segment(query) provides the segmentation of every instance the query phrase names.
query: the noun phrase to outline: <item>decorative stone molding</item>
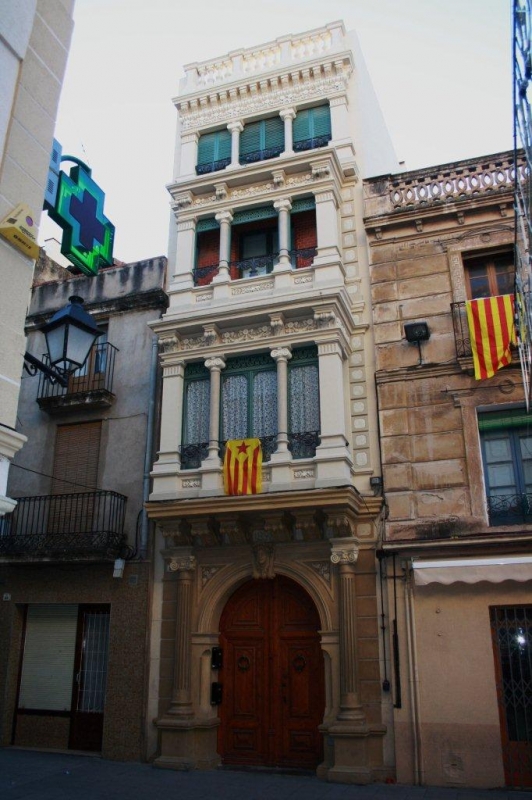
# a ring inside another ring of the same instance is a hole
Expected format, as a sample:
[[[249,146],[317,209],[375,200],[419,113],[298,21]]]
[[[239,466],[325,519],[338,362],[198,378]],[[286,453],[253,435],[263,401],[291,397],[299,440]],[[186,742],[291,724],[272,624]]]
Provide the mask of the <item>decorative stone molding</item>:
[[[179,337],[175,334],[170,334],[166,335],[163,334],[159,336],[158,345],[159,343],[159,350],[161,354],[173,353],[178,351],[180,342]]]
[[[219,529],[222,542],[232,545],[246,544],[248,540],[246,529],[240,518],[236,516],[224,516],[220,518],[220,525]]]
[[[209,518],[205,518],[201,519],[194,519],[191,523],[191,536],[192,540],[195,545],[201,544],[202,547],[213,547],[219,545],[221,542],[219,533],[213,521]]]
[[[287,211],[289,212],[292,208],[292,204],[290,198],[280,198],[273,203],[275,210],[279,212],[283,211]]]
[[[309,566],[328,584],[330,585],[331,579],[331,565],[330,561],[318,561],[314,562],[310,562]]]
[[[215,344],[220,341],[220,334],[218,329],[215,324],[211,324],[203,326],[204,334],[203,338],[205,343],[207,346]]]
[[[306,275],[296,276],[294,279],[294,283],[295,285],[299,285],[313,282],[313,276],[312,274],[308,274]]]
[[[202,589],[206,586],[209,581],[218,573],[221,568],[220,566],[201,566],[201,585]]]
[[[315,512],[316,511],[297,511],[295,514],[295,520],[294,527],[296,534],[296,539],[304,541],[316,541],[322,538],[321,526]]]
[[[252,328],[246,328],[234,331],[230,331],[222,334],[222,342],[225,344],[237,342],[253,341],[253,340],[266,338],[270,336],[271,334],[270,326],[265,325]]]
[[[293,475],[294,479],[298,480],[305,479],[314,479],[315,475],[314,469],[311,468],[307,469],[299,469],[293,471]]]
[[[185,545],[192,545],[192,540],[190,534],[190,526],[185,519],[177,522],[165,524],[161,526],[162,533],[167,547],[177,547]]]
[[[191,554],[185,554],[178,556],[171,556],[168,565],[168,571],[173,572],[182,572],[195,571],[197,563],[195,557]]]
[[[314,319],[307,319],[301,320],[289,321],[286,325],[286,333],[290,334],[291,333],[304,332],[311,331],[315,330],[316,325]]]
[[[239,133],[243,132],[244,126],[243,121],[239,120],[238,120],[230,122],[227,126],[227,129],[232,133],[235,131]]]
[[[254,579],[271,579],[275,577],[274,561],[275,553],[274,543],[268,542],[262,542],[252,546],[252,566]]]
[[[273,183],[276,189],[282,188],[285,184],[286,180],[286,176],[284,170],[274,170],[272,174]]]
[[[354,543],[342,543],[340,546],[335,543],[332,544],[332,550],[330,558],[332,564],[349,564],[354,565],[357,561],[359,553],[359,548],[357,544],[353,542]]]
[[[291,108],[283,108],[279,113],[280,118],[284,121],[286,118],[295,119],[296,115],[296,113],[295,109]]]
[[[323,161],[319,162],[316,162],[311,165],[312,172],[312,176],[313,180],[317,180],[323,178],[328,178],[331,173],[331,168],[330,161]]]
[[[195,230],[196,224],[196,218],[190,218],[184,220],[182,219],[177,221],[177,229],[179,233],[190,230]]]
[[[334,327],[337,321],[336,314],[332,308],[321,308],[321,309],[314,311],[314,319],[318,328],[325,328]]]
[[[264,530],[268,536],[272,538],[274,542],[286,542],[291,540],[291,522],[289,517],[284,513],[273,515],[268,515],[264,523]]]
[[[233,288],[231,293],[233,297],[234,296],[249,294],[270,290],[274,288],[274,281],[263,281],[265,282],[255,283],[255,284],[243,287]]]
[[[182,339],[181,346],[182,350],[187,350],[200,348],[203,344],[204,340],[203,334],[189,337]]]
[[[292,357],[292,353],[290,347],[281,347],[271,350],[271,356],[276,362],[279,360],[284,360],[289,361]]]
[[[339,512],[336,513],[332,512],[327,515],[327,526],[331,531],[334,538],[347,538],[351,537],[355,534],[356,528],[355,522],[351,515],[347,513]]]
[[[172,207],[174,211],[181,211],[185,209],[191,205],[193,201],[193,195],[191,191],[188,191],[174,196],[173,199]]]
[[[196,304],[204,303],[212,301],[213,297],[213,291],[209,291],[204,293],[199,294],[199,293],[195,295],[195,300]]]
[[[236,204],[237,201],[244,201],[258,195],[263,196],[278,191],[281,185],[278,181],[283,170],[279,170],[272,174],[272,181],[258,185],[248,186],[242,188],[228,189],[227,197],[225,198],[228,202]],[[313,179],[312,172],[298,174],[289,178],[285,176],[282,186],[289,189],[297,189],[306,184],[310,184]],[[192,202],[193,207],[196,209],[211,205],[217,201],[217,195],[204,195],[194,198]]]
[[[228,188],[227,183],[220,183],[215,185],[215,197],[217,201],[225,200],[228,195]]]
[[[201,479],[197,478],[182,479],[182,489],[201,488]]]
[[[284,317],[282,313],[276,314],[270,314],[270,326],[273,334],[277,336],[284,332],[285,322]]]

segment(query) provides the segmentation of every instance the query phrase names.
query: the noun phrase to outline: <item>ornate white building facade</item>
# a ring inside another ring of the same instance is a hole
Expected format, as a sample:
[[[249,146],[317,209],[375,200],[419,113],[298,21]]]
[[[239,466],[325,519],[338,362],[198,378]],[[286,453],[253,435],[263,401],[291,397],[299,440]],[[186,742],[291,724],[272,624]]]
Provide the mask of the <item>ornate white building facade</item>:
[[[387,725],[391,711],[379,634],[375,551],[382,510],[374,388],[374,361],[361,177],[395,171],[396,161],[354,36],[339,23],[187,67],[175,103],[178,119],[174,180],[169,186],[175,218],[169,245],[169,309],[152,327],[159,336],[163,378],[160,445],[147,512],[157,525],[148,719],[155,719],[151,748],[159,767],[208,768],[223,764],[313,768],[326,780],[362,783],[393,776],[393,752]],[[226,440],[260,437],[263,455],[261,491],[251,496],[225,495],[222,468]]]

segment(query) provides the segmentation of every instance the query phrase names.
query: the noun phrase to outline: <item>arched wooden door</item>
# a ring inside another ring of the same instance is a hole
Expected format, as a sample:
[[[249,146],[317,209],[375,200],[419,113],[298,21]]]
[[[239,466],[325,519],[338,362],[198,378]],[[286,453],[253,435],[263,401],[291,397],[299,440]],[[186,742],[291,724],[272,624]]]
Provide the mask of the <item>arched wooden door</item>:
[[[324,679],[323,658],[318,633],[320,622],[316,607],[307,593],[291,579],[279,577],[272,580],[256,580],[245,584],[230,598],[222,615],[220,626],[223,664],[219,677],[223,690],[220,709],[219,750],[223,763],[229,764],[300,768],[314,768],[322,759],[322,738],[318,730],[324,714]]]

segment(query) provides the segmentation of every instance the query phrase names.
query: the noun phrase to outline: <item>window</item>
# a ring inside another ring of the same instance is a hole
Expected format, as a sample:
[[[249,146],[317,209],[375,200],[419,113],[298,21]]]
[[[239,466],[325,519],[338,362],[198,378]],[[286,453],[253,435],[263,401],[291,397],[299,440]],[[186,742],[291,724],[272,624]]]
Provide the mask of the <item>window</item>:
[[[222,373],[222,385],[221,438],[222,442],[238,438],[260,438],[263,450],[263,459],[267,461],[276,448],[277,424],[277,379],[276,364],[269,354],[254,354],[244,357],[229,359]]]
[[[202,135],[199,140],[198,145],[198,156],[196,170],[196,174],[200,175],[221,170],[231,163],[231,133],[226,129]]]
[[[513,252],[501,252],[493,254],[478,256],[464,259],[464,263],[468,300],[513,293],[514,287],[514,265]]]
[[[219,425],[220,443],[239,438],[261,438],[263,458],[266,462],[277,447],[278,400],[277,365],[269,353],[229,358],[221,375],[221,405]],[[314,457],[319,440],[320,421],[317,347],[312,346],[293,350],[288,366],[288,390],[289,448],[294,459]],[[208,453],[210,405],[210,374],[202,363],[186,365],[185,374],[183,430],[181,452],[181,468],[186,469],[198,469]]]
[[[203,459],[208,456],[210,406],[210,374],[208,369],[201,363],[187,365],[185,371],[184,400],[184,407],[186,411],[183,418],[183,426],[181,454],[181,465],[183,469],[199,468]]]
[[[331,139],[331,130],[330,109],[328,105],[322,105],[316,107],[302,110],[298,112],[293,125],[293,145],[294,151],[302,151],[326,146]]]
[[[276,116],[271,118],[246,124],[240,136],[240,163],[245,164],[276,157],[284,151],[284,124],[280,117]]]
[[[481,440],[489,519],[491,525],[509,525],[523,523],[532,523],[532,428],[529,423],[529,418],[524,410],[514,410],[503,413],[499,412],[479,415],[479,427]]]

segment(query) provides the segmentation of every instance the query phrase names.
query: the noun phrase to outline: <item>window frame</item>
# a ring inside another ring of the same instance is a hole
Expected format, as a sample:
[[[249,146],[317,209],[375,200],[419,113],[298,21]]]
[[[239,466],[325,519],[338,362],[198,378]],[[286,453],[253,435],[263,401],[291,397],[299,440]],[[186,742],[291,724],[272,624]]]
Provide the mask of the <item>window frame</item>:
[[[499,291],[496,269],[498,260],[506,259],[510,268],[504,274],[515,274],[515,266],[513,249],[507,248],[502,248],[495,251],[479,252],[463,252],[462,258],[464,273],[464,279],[466,294],[468,300],[497,296],[504,294],[513,294],[513,289],[509,292],[503,292]],[[470,272],[471,268],[476,265],[486,267],[488,290],[488,294],[480,294],[475,292],[472,285]]]

